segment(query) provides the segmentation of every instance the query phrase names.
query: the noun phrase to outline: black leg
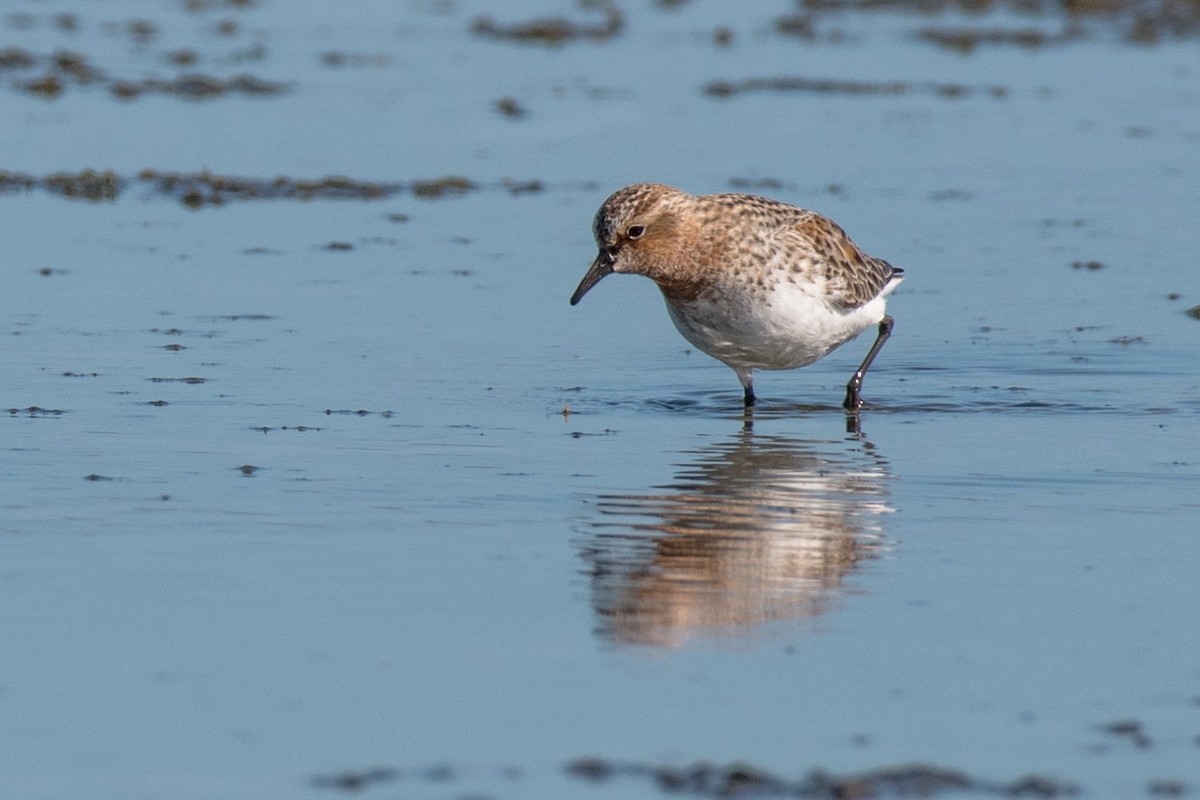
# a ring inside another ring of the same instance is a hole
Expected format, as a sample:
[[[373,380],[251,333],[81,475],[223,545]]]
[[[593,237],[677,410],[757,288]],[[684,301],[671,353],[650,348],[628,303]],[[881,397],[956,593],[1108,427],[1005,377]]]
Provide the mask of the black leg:
[[[892,317],[885,315],[879,323],[877,337],[859,368],[852,377],[847,386],[847,392],[843,405],[845,409],[852,411],[862,407],[861,389],[864,376],[893,330],[894,322]]]

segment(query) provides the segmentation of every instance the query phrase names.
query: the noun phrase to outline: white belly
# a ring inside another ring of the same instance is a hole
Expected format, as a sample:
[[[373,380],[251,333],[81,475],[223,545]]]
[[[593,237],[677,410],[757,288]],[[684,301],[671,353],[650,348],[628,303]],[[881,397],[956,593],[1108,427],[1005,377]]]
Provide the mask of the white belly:
[[[670,318],[683,336],[697,348],[734,368],[775,370],[796,368],[811,364],[882,319],[886,303],[883,295],[856,309],[837,310],[810,292],[789,283],[780,283],[772,290],[763,290],[755,296],[722,296],[675,305],[667,303]]]

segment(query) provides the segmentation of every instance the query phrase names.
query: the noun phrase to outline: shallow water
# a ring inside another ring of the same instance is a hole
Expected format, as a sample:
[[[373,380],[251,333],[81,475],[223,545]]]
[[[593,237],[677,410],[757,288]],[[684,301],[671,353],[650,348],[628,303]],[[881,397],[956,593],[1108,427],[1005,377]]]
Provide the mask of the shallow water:
[[[1200,790],[1200,592],[1196,591],[1200,422],[1195,220],[1200,216],[1200,96],[1195,38],[1131,44],[1120,17],[1078,20],[1085,33],[1056,44],[980,46],[966,55],[916,38],[923,25],[1062,26],[1055,15],[821,12],[811,41],[777,32],[788,3],[735,16],[720,3],[629,6],[620,35],[538,46],[473,35],[480,14],[501,26],[555,14],[589,27],[606,16],[566,4],[376,3],[341,11],[268,4],[34,3],[0,6],[0,42],[41,58],[34,67],[0,69],[2,169],[33,181],[0,194],[5,251],[0,327],[6,335],[0,477],[0,794],[26,798],[320,797],[352,790],[388,797],[661,797],[665,769],[743,763],[793,782],[818,769],[892,788],[872,770],[915,762],[961,772],[975,781],[937,784],[939,796],[991,794],[1031,773],[1100,798]],[[733,372],[686,347],[649,282],[612,276],[573,309],[566,301],[593,255],[590,218],[609,191],[634,180],[664,180],[698,192],[743,186],[832,215],[868,250],[907,269],[890,307],[898,327],[866,381],[867,406],[851,433],[838,403],[866,339],[803,371],[759,375],[760,406],[746,419]],[[378,200],[236,199],[191,208],[140,170],[238,176],[258,186],[337,175],[390,187]],[[282,94],[191,99],[156,90],[119,100],[112,81],[164,80],[187,71],[287,83]],[[100,75],[49,98],[22,88],[63,48],[81,53]],[[746,91],[715,98],[705,86],[789,77],[859,82],[876,91]],[[86,169],[114,171],[115,200],[64,199],[43,177]],[[420,198],[413,182],[451,175],[471,181],[465,192]],[[167,54],[195,50],[187,70]]]

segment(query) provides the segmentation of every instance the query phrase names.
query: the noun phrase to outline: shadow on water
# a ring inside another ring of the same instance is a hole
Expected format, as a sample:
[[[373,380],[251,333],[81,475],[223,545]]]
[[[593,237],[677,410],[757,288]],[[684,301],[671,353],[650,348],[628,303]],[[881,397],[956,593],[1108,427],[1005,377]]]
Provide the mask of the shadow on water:
[[[840,440],[800,440],[780,435],[756,435],[749,425],[736,436],[689,452],[670,483],[647,493],[600,495],[595,502],[595,516],[582,525],[581,555],[586,562],[599,637],[616,644],[676,648],[693,639],[748,639],[765,623],[812,619],[828,612],[848,590],[845,579],[865,561],[877,557],[889,547],[882,523],[889,512],[889,464],[871,443],[860,438]]]

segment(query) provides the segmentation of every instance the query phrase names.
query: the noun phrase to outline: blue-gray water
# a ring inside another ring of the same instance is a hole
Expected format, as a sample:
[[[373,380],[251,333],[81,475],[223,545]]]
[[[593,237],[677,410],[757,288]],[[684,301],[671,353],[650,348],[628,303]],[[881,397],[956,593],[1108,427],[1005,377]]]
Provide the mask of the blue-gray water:
[[[797,6],[628,3],[619,35],[549,46],[490,40],[471,31],[485,13],[499,26],[549,16],[600,26],[605,14],[566,3],[205,4],[121,2],[0,2],[0,43],[38,58],[34,66],[0,68],[0,170],[30,176],[108,168],[122,181],[116,200],[69,200],[39,186],[0,193],[3,250],[0,523],[0,796],[19,798],[293,798],[338,796],[358,776],[364,797],[662,797],[657,785],[634,774],[591,785],[563,768],[582,757],[638,766],[745,762],[791,780],[817,769],[848,775],[916,761],[1003,783],[1034,772],[1101,798],[1200,790],[1200,493],[1200,335],[1196,221],[1200,216],[1200,64],[1195,37],[1131,43],[1109,18],[1085,18],[1082,35],[1037,46],[983,45],[966,54],[915,38],[926,25],[1069,29],[1059,15],[823,11],[809,40],[780,33],[774,21]],[[733,372],[686,347],[649,281],[613,276],[572,309],[566,300],[594,254],[590,217],[610,190],[643,179],[704,193],[739,185],[831,215],[867,250],[907,269],[890,306],[898,327],[867,380],[860,433],[847,435],[840,392],[869,342],[860,339],[805,371],[760,374],[760,406],[747,426]],[[137,176],[142,169],[274,179],[341,175],[400,186],[378,200],[239,200],[193,209]],[[285,82],[282,94],[189,99],[159,91],[119,100],[111,85],[190,73]],[[82,54],[99,75],[48,97],[26,89],[63,49]],[[794,77],[850,81],[876,90],[704,92],[707,84]],[[460,197],[417,198],[410,182],[452,174],[476,185]],[[507,96],[528,113],[513,118],[495,105]],[[506,185],[537,180],[542,190],[513,194]],[[195,51],[185,68],[167,55]]]

